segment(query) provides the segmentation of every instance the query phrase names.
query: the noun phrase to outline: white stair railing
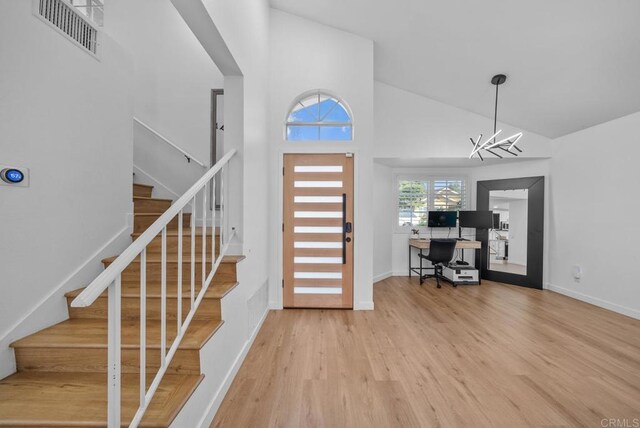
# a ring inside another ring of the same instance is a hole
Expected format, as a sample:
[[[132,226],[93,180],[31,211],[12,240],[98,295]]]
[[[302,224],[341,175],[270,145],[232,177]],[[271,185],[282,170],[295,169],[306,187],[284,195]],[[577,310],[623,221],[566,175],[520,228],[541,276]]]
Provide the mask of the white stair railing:
[[[236,153],[235,149],[226,154],[183,195],[173,204],[112,263],[71,303],[71,307],[89,307],[106,289],[108,293],[108,365],[107,369],[108,393],[108,427],[121,427],[121,280],[123,271],[140,256],[140,404],[129,426],[137,427],[142,418],[184,336],[235,234],[235,229],[225,234],[224,217],[226,206],[223,199],[220,203],[220,232],[218,246],[220,254],[216,258],[216,211],[212,210],[210,270],[207,276],[207,197],[209,186],[214,186],[218,178],[221,184],[221,199],[224,198],[224,180],[229,161]],[[160,367],[147,390],[146,386],[146,327],[147,247],[161,233],[161,308]],[[178,215],[177,284],[177,335],[167,349],[167,225]],[[182,315],[183,212],[188,205],[191,209],[190,296],[190,309],[183,322]],[[200,291],[196,294],[195,280],[196,198],[201,199],[202,207],[202,283]]]

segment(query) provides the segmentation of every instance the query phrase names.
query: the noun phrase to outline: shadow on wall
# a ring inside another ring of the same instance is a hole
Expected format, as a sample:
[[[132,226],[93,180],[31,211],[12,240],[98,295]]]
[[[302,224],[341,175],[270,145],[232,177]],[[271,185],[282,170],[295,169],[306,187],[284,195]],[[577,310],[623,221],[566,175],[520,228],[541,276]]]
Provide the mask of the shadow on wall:
[[[187,190],[206,172],[207,168],[203,167],[194,161],[188,162],[183,154],[146,128],[134,121],[134,167],[141,173],[139,177],[136,177],[136,181],[156,186],[159,192],[158,197],[175,199],[180,196]],[[197,159],[206,165],[202,159]]]

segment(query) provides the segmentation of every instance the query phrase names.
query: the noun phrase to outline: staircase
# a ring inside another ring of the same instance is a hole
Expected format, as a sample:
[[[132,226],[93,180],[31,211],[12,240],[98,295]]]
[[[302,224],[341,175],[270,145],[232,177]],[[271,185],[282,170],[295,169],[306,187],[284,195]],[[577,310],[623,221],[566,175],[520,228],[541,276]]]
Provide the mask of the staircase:
[[[107,290],[91,306],[82,308],[71,307],[70,303],[84,290],[78,289],[65,294],[69,310],[69,319],[19,340],[11,345],[15,351],[18,372],[0,381],[0,426],[25,426],[90,427],[107,425]],[[181,343],[145,413],[139,426],[168,427],[203,378],[200,369],[200,350],[222,325],[221,299],[237,285],[236,265],[244,256],[224,256]],[[121,423],[127,427],[140,403],[140,260],[138,256],[121,274]],[[161,237],[157,236],[146,248],[146,389],[160,368],[161,318]],[[166,304],[166,345],[168,349],[177,333],[178,223],[176,217],[167,225]],[[132,239],[136,239],[172,204],[171,200],[152,198],[153,186],[133,184],[134,224]],[[191,299],[191,229],[187,226],[183,231],[182,319],[189,312]],[[199,293],[202,283],[202,234],[196,238],[195,294]],[[210,230],[207,240],[207,253],[210,257],[212,236]],[[190,213],[184,213],[183,225],[190,225]],[[102,260],[106,268],[116,257]]]

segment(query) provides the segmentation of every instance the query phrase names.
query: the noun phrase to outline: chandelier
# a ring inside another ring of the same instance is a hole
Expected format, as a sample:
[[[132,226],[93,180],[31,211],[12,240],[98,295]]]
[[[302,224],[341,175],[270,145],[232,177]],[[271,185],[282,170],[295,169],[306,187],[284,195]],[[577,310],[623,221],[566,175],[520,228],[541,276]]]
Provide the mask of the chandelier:
[[[477,155],[483,162],[484,160],[481,151],[484,151],[499,158],[503,158],[502,154],[509,154],[515,156],[523,152],[516,144],[524,134],[519,132],[509,137],[499,140],[496,139],[502,131],[497,129],[498,94],[499,86],[505,83],[507,77],[503,74],[497,74],[491,79],[491,83],[496,87],[495,105],[494,114],[494,134],[484,142],[481,142],[483,136],[481,133],[477,139],[470,138],[473,148],[469,158],[470,159]]]

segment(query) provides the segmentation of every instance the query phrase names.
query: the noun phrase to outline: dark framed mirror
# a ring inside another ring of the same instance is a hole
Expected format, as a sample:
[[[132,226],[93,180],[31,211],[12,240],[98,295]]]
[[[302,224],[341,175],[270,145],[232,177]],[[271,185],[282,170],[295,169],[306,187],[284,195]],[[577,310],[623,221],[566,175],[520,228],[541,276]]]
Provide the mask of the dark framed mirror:
[[[494,229],[476,230],[476,239],[482,243],[481,253],[476,253],[476,266],[480,266],[480,272],[482,279],[539,289],[543,288],[544,210],[544,176],[478,181],[476,210],[489,210],[494,212]]]

